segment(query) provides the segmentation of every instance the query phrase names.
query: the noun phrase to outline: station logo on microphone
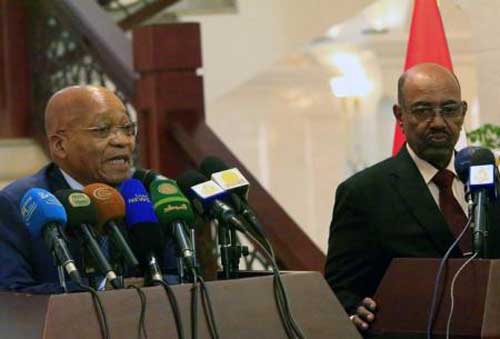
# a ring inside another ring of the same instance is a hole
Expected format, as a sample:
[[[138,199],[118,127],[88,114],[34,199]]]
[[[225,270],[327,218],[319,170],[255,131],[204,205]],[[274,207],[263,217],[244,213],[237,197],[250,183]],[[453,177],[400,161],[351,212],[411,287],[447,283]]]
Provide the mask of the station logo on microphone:
[[[69,204],[73,207],[82,207],[89,206],[91,202],[89,197],[86,194],[82,193],[71,193],[68,197]]]
[[[101,200],[107,200],[111,198],[112,194],[111,190],[109,188],[105,187],[100,187],[102,188],[97,188],[97,189],[93,191],[93,195],[96,199]]]
[[[166,182],[168,183],[163,183],[159,185],[157,189],[158,191],[159,192],[165,194],[174,194],[178,192],[178,188],[174,185],[170,183]]]

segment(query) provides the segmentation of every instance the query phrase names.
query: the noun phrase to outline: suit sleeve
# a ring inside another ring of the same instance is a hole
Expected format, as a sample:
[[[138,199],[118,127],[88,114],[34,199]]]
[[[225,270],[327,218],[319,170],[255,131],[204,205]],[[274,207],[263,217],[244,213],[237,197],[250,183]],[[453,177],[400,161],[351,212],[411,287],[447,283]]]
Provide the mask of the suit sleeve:
[[[34,276],[30,258],[37,253],[32,253],[31,238],[17,211],[17,207],[0,191],[0,289],[21,292],[36,294],[51,294],[65,292],[60,284],[51,282],[45,283],[39,283]],[[71,282],[68,281],[67,286],[70,291],[82,290]]]
[[[368,198],[362,197],[363,189],[358,189],[352,181],[342,183],[337,189],[332,219],[330,227],[330,232],[325,270],[325,278],[346,310],[350,314],[354,313],[357,306],[364,297],[372,297],[379,279],[378,268],[380,264],[379,252],[375,235],[370,224],[370,212],[363,201]]]

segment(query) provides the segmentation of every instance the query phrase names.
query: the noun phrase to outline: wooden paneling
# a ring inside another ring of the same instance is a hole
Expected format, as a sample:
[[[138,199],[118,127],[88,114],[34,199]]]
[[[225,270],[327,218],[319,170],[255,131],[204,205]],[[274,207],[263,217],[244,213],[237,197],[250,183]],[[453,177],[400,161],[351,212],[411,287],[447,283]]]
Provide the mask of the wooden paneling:
[[[25,9],[20,1],[0,0],[0,103],[0,137],[7,138],[25,137],[30,135],[30,124],[29,119],[31,91],[29,75],[29,65],[27,53],[27,37],[28,23]]]

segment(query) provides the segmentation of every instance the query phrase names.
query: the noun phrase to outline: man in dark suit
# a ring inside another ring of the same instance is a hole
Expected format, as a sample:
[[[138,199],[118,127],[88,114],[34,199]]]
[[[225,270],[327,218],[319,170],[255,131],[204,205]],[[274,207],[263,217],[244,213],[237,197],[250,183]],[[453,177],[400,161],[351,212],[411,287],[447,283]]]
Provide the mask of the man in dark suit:
[[[130,120],[124,105],[119,98],[106,88],[93,86],[72,86],[57,92],[48,102],[45,113],[45,126],[52,163],[40,170],[37,174],[16,181],[0,191],[0,289],[21,291],[33,293],[59,293],[63,291],[60,285],[55,264],[42,239],[32,239],[20,216],[19,205],[21,198],[29,188],[38,187],[54,192],[61,189],[81,189],[86,185],[93,183],[105,183],[114,187],[131,176],[132,156],[135,147],[136,127]],[[78,263],[81,258],[78,241],[70,241],[70,250]],[[76,285],[68,284],[69,290],[78,289]]]
[[[396,257],[442,257],[465,225],[467,209],[464,194],[464,185],[457,179],[454,167],[454,151],[464,119],[467,108],[466,102],[461,100],[460,86],[454,74],[439,65],[426,63],[414,66],[403,74],[398,83],[398,104],[393,107],[394,116],[405,134],[407,142],[396,156],[381,162],[354,175],[338,186],[330,229],[329,245],[325,273],[326,279],[350,315],[353,322],[360,330],[366,330],[375,317],[376,303],[372,298],[391,260]],[[470,254],[472,244],[470,229],[452,254],[453,258]],[[500,222],[500,213],[492,213],[491,224]],[[492,229],[489,240],[500,240],[498,232]],[[499,249],[491,247],[495,257],[500,256]]]

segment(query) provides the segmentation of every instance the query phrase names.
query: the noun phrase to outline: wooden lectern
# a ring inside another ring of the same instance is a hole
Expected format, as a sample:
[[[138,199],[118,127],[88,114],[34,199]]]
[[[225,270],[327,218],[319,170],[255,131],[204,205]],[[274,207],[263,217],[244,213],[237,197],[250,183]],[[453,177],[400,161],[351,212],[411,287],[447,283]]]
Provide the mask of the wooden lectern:
[[[19,339],[101,339],[99,325],[89,292],[46,296],[9,293],[0,293],[0,338]],[[213,306],[216,320],[221,338],[242,339],[275,339],[286,338],[273,296],[272,277],[267,276],[235,280],[217,281],[207,283]],[[327,338],[338,339],[361,338],[322,276],[317,272],[297,272],[282,274],[282,280],[288,291],[292,311],[298,323],[304,331],[307,338]],[[99,292],[109,323],[111,338],[118,339],[137,338],[140,304],[137,291],[130,289]],[[162,287],[143,288],[147,301],[146,318],[145,323],[149,338],[178,338],[170,305]],[[191,337],[190,328],[190,284],[172,286],[178,301],[186,338]],[[210,338],[201,303],[199,307],[199,338]]]
[[[394,259],[387,271],[374,297],[378,304],[378,310],[373,328],[373,332],[382,338],[426,338],[427,326],[436,274],[439,268],[440,259]],[[457,278],[454,290],[454,310],[450,330],[450,338],[500,338],[500,260],[479,259],[471,261]],[[433,330],[433,338],[444,338],[450,309],[450,286],[454,275],[466,259],[449,259],[443,270]]]

